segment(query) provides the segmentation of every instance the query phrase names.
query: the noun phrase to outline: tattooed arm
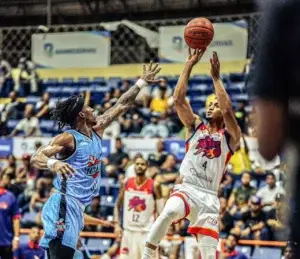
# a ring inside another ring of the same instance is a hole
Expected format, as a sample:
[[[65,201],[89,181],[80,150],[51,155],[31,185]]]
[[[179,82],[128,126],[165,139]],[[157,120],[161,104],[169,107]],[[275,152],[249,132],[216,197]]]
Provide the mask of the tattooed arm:
[[[180,119],[187,129],[187,133],[186,137],[187,139],[191,135],[195,128],[202,121],[198,115],[195,115],[189,103],[186,99],[186,96],[188,84],[188,80],[192,70],[193,66],[197,64],[203,55],[206,50],[196,50],[192,55],[189,47],[189,56],[186,62],[175,89],[173,99],[174,97],[174,102],[175,108]]]
[[[97,123],[93,128],[95,131],[102,136],[103,132],[107,126],[119,116],[128,110],[138,94],[141,88],[139,81],[120,97],[115,105],[97,118]],[[161,69],[159,67],[158,69],[158,64],[157,64],[153,66],[152,61],[148,67],[147,68],[144,64],[143,69],[143,74],[140,78],[144,81],[144,85],[145,85],[156,83],[160,81],[154,79]]]

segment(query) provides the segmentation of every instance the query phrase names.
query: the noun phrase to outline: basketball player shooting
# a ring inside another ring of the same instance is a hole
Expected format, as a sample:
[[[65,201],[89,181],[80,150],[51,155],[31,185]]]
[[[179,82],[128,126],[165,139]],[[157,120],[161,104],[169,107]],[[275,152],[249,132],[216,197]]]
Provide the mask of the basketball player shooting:
[[[137,158],[135,161],[135,170],[136,176],[126,180],[121,189],[114,209],[114,221],[117,222],[115,226],[115,233],[118,237],[122,235],[120,259],[141,259],[147,236],[151,227],[155,220],[157,214],[161,213],[164,205],[164,201],[162,198],[161,189],[161,185],[150,178],[146,178],[146,172],[148,168],[148,162],[142,158]],[[120,224],[120,211],[123,207],[123,231]]]
[[[155,78],[159,71],[158,64],[154,65],[151,63],[147,68],[144,64],[142,76],[135,85],[122,95],[114,106],[102,115],[95,117],[93,108],[84,105],[84,99],[80,96],[74,96],[64,101],[58,103],[52,115],[53,119],[57,120],[61,129],[66,125],[71,127],[67,130],[54,138],[49,145],[41,147],[33,156],[31,162],[33,166],[39,169],[48,169],[56,175],[54,182],[55,191],[48,200],[44,206],[42,213],[42,218],[44,230],[44,235],[41,241],[41,246],[47,249],[48,259],[72,259],[75,251],[80,231],[81,231],[85,220],[86,225],[94,221],[88,216],[83,214],[85,207],[90,204],[93,197],[99,195],[102,146],[102,135],[106,127],[120,115],[128,110],[142,87],[146,87],[150,84],[159,82]]]
[[[182,178],[182,184],[176,185],[161,214],[157,219],[151,228],[143,254],[143,259],[152,259],[159,242],[165,235],[170,225],[171,224],[187,217],[190,221],[188,232],[196,236],[202,259],[215,259],[219,236],[218,232],[219,202],[217,195],[217,191],[227,164],[240,139],[240,129],[235,118],[231,102],[220,77],[220,63],[217,55],[214,51],[211,61],[211,71],[215,93],[215,97],[209,104],[206,113],[207,125],[203,122],[199,115],[194,114],[190,105],[186,98],[189,77],[193,67],[199,62],[205,50],[197,50],[192,54],[189,48],[189,56],[186,62],[182,73],[177,84],[174,94],[174,101],[177,112],[180,119],[187,129],[186,142],[186,154],[182,162],[180,169],[180,174]]]

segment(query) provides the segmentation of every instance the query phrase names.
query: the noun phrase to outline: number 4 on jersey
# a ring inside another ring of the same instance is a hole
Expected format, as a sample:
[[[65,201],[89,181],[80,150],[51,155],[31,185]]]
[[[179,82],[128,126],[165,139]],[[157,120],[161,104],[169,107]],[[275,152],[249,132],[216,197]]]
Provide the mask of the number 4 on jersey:
[[[202,165],[203,170],[205,171],[207,166],[207,161],[205,161]]]

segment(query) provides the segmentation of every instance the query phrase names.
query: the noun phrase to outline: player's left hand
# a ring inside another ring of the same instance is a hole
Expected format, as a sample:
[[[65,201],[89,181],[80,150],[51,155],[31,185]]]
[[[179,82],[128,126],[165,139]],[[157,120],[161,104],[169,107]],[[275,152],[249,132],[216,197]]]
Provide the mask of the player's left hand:
[[[214,51],[213,53],[213,57],[211,58],[210,59],[211,67],[210,72],[213,79],[219,79],[220,77],[220,63],[218,57],[217,52]]]
[[[14,238],[12,242],[12,250],[15,251],[19,248],[20,242],[18,238]]]
[[[143,68],[143,73],[141,77],[141,79],[143,79],[149,84],[155,84],[160,82],[160,80],[156,80],[155,77],[160,71],[162,69],[160,68],[158,63],[154,65],[152,60],[148,66],[147,67],[144,63]]]

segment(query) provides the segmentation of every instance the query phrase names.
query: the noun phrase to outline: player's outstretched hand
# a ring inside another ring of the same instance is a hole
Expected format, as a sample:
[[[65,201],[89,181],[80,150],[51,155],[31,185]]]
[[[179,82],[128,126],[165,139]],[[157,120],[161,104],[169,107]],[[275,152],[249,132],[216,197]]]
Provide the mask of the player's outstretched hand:
[[[149,84],[155,84],[160,82],[160,80],[156,80],[155,77],[160,71],[162,69],[159,66],[159,65],[157,62],[154,66],[152,60],[148,66],[144,64],[143,67],[143,73],[141,77],[141,79],[144,79]]]
[[[75,172],[75,171],[70,165],[66,163],[61,161],[57,161],[53,166],[53,171],[60,174],[63,178],[69,178],[74,176]]]
[[[213,79],[219,79],[220,77],[220,64],[219,59],[217,53],[218,52],[213,52],[213,56],[214,57],[210,58],[211,68],[210,72]]]
[[[189,53],[188,57],[186,61],[186,63],[190,63],[193,66],[197,64],[201,59],[206,50],[206,48],[204,49],[195,49],[193,53],[192,52],[191,48],[189,46],[188,53]]]

